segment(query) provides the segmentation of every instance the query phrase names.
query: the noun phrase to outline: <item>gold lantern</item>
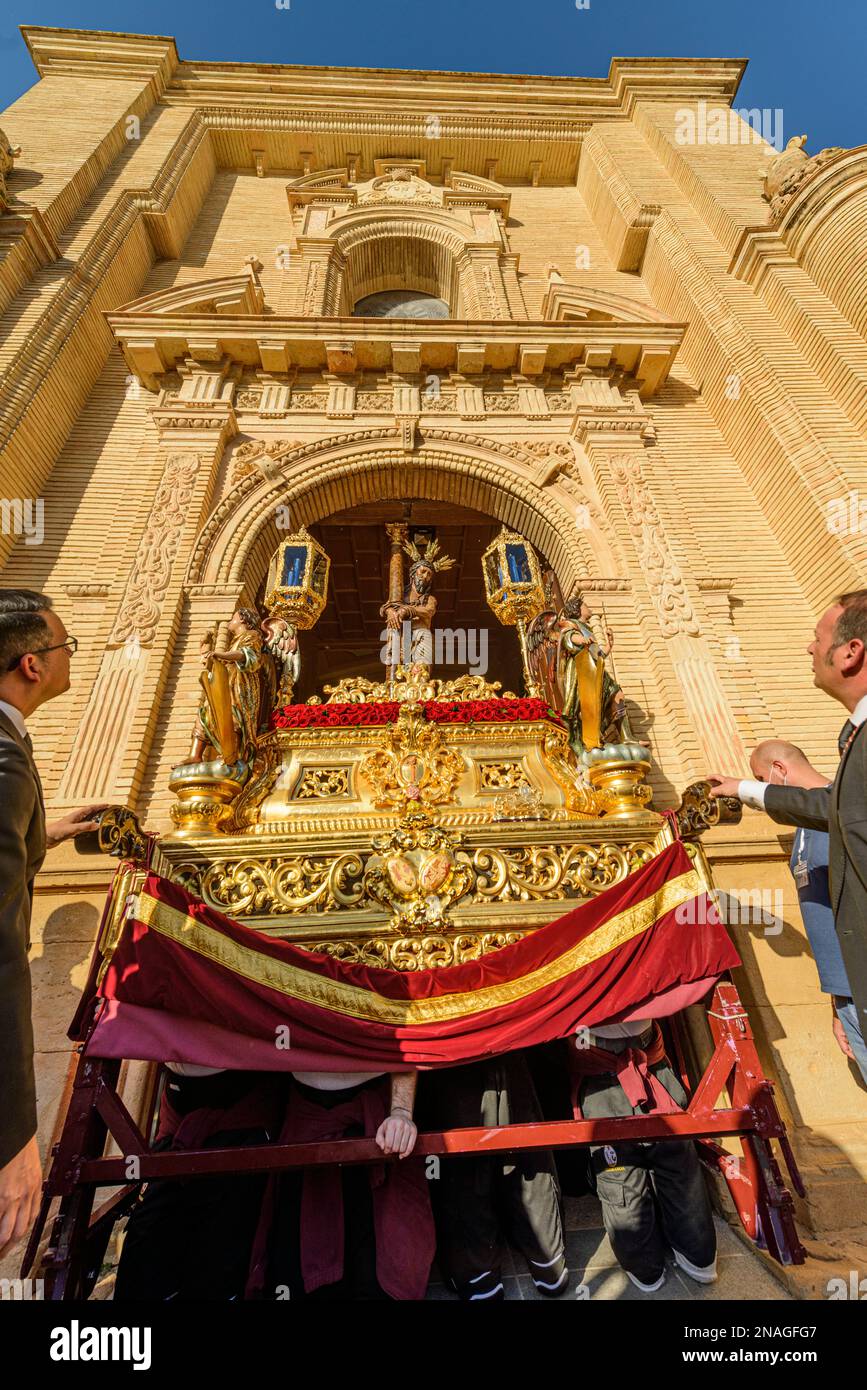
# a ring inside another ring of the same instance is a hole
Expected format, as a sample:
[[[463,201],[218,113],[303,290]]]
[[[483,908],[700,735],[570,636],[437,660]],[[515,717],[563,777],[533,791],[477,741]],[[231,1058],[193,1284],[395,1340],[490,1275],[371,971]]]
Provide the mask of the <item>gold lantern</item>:
[[[539,696],[538,687],[530,671],[527,649],[526,624],[545,608],[545,594],[540,565],[534,549],[522,536],[504,527],[482,556],[483,577],[488,605],[502,624],[518,628],[526,687],[529,696]]]
[[[303,527],[283,540],[271,560],[267,579],[264,603],[270,614],[285,618],[301,630],[311,629],[318,620],[326,604],[330,559],[322,548]]]

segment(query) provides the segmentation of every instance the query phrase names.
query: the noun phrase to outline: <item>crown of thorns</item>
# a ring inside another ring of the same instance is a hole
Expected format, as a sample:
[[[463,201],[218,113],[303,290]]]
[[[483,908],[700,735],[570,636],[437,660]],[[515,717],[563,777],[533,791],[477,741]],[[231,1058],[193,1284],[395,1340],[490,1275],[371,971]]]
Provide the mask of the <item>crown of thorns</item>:
[[[403,548],[405,552],[413,562],[410,568],[410,574],[422,565],[428,567],[436,572],[449,569],[456,563],[455,559],[441,554],[438,541],[432,541],[423,553],[413,541],[406,541]]]

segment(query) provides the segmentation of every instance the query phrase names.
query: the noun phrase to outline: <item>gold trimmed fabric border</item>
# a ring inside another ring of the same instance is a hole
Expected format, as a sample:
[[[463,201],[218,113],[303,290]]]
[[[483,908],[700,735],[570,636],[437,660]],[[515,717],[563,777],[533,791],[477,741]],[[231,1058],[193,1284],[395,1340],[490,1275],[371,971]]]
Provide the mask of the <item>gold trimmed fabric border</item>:
[[[416,1000],[394,1000],[358,986],[329,979],[266,955],[227,937],[206,924],[145,893],[139,894],[138,922],[240,976],[298,1001],[352,1017],[396,1027],[445,1022],[493,1010],[521,999],[560,980],[638,936],[678,906],[702,894],[704,888],[698,873],[693,869],[662,885],[655,893],[601,924],[592,934],[554,960],[517,979],[473,991]]]

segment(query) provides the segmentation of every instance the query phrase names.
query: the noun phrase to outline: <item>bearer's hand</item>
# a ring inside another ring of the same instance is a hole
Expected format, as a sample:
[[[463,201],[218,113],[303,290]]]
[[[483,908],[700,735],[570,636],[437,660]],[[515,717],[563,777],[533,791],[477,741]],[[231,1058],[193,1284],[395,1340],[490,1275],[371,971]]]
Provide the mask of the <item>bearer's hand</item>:
[[[42,1182],[42,1170],[35,1135],[0,1171],[0,1257],[4,1256],[16,1243],[28,1234],[38,1213]]]
[[[705,779],[710,785],[711,795],[715,797],[729,797],[738,798],[739,779],[724,776],[717,774],[707,774]]]
[[[394,1112],[383,1121],[376,1134],[376,1141],[384,1154],[396,1153],[402,1159],[408,1156],[414,1148],[417,1136],[417,1128],[408,1112],[402,1109]]]
[[[98,803],[81,808],[69,813],[61,819],[46,825],[46,843],[48,848],[53,848],[66,840],[87,832],[98,829],[99,822],[92,818],[100,811],[105,810],[110,803]]]
[[[841,1051],[846,1057],[854,1060],[854,1053],[844,1028],[841,1020],[835,1016],[832,1023],[832,1028],[835,1039]]]

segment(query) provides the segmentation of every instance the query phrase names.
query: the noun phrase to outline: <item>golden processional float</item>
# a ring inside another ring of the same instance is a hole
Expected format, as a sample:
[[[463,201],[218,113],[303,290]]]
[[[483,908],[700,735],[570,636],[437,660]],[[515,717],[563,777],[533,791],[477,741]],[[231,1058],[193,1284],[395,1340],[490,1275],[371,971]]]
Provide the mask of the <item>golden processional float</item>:
[[[483,554],[481,578],[489,607],[500,622],[517,630],[526,693],[523,697],[478,674],[435,679],[435,573],[453,564],[433,539],[422,552],[401,523],[391,524],[383,679],[346,678],[301,705],[292,701],[300,670],[300,635],[314,628],[327,603],[330,560],[305,528],[283,539],[270,564],[264,599],[265,616],[241,607],[228,622],[228,648],[217,651],[213,631],[202,640],[201,700],[189,757],[171,774],[173,832],[160,837],[146,833],[125,807],[104,812],[94,846],[121,859],[106,905],[91,978],[100,979],[121,932],[127,905],[149,870],[165,876],[234,921],[341,961],[408,973],[461,964],[500,950],[610,888],[680,839],[709,892],[713,889],[699,834],[712,825],[740,818],[740,803],[712,798],[705,782],[689,787],[676,813],[653,812],[648,747],[633,736],[622,694],[589,608],[579,595],[564,601],[555,578],[522,535],[503,529]],[[716,985],[699,1037],[676,1017],[662,1021],[682,1075],[695,1081],[687,1111],[674,1115],[520,1125],[419,1135],[417,1154],[529,1149],[692,1135],[708,1167],[725,1179],[747,1236],[783,1264],[804,1262],[791,1201],[770,1142],[778,1140],[796,1191],[804,1190],[736,988],[726,979]],[[53,1299],[88,1296],[114,1223],[130,1209],[147,1178],[372,1160],[371,1140],[232,1150],[152,1153],[149,1148],[157,1086],[144,1119],[136,1123],[118,1092],[119,1063],[90,1055],[86,997],[71,1033],[83,1054],[24,1268],[32,1267],[53,1201],[60,1203],[39,1270]],[[94,1211],[96,1188],[120,1184],[121,1190]],[[718,1140],[735,1135],[742,1149],[737,1163]],[[128,1182],[130,1156],[136,1158],[136,1181]],[[125,1157],[108,1156],[113,1140]]]

